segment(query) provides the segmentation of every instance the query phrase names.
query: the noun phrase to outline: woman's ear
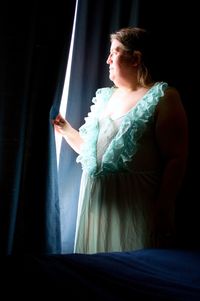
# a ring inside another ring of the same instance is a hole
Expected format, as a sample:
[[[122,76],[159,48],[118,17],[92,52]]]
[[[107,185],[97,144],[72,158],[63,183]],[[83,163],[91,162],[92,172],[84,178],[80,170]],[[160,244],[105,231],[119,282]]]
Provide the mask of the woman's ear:
[[[141,61],[142,55],[140,51],[134,51],[133,54],[133,64],[131,64],[135,67],[139,66],[141,63]]]

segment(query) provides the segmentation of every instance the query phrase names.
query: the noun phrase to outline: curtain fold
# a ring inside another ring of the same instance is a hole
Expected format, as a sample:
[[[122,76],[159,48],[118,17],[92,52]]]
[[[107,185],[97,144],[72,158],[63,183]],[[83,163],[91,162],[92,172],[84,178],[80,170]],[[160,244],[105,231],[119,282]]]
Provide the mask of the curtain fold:
[[[60,213],[57,180],[57,173],[54,132],[51,122],[52,115],[58,110],[64,81],[64,77],[71,36],[75,5],[75,1],[70,0],[53,3],[48,3],[37,1],[29,1],[27,4],[13,1],[8,1],[1,6],[0,17],[1,42],[0,62],[2,67],[0,73],[0,250],[0,254],[33,253],[60,253],[61,248],[60,233]],[[53,103],[55,104],[53,111],[51,108]]]

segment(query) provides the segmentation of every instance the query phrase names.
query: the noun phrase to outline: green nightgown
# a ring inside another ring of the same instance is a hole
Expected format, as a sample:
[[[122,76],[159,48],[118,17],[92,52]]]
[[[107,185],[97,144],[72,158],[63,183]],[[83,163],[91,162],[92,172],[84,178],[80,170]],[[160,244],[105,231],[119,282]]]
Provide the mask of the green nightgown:
[[[152,87],[147,92],[128,113],[114,120],[108,117],[104,118],[100,120],[99,117],[116,87],[98,89],[96,95],[93,99],[93,104],[84,124],[79,131],[84,140],[84,144],[77,159],[82,165],[83,172],[81,181],[77,222],[75,245],[74,253],[88,253],[122,251],[129,251],[149,247],[154,247],[154,241],[152,235],[153,219],[155,207],[155,203],[159,189],[163,165],[155,138],[155,124],[154,119],[156,106],[164,94],[165,89],[169,86],[164,82],[158,82]]]

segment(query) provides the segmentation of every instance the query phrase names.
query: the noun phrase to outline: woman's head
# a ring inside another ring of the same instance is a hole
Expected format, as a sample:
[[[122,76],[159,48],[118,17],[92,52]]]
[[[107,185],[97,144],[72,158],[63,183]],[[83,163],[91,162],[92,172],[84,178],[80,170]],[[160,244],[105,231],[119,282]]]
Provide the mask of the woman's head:
[[[110,37],[111,43],[115,40],[119,41],[123,46],[123,49],[133,57],[133,61],[134,59],[139,62],[138,65],[137,78],[138,82],[141,86],[145,86],[152,82],[150,71],[150,62],[151,44],[149,41],[149,34],[145,29],[134,27],[129,27],[127,28],[123,28],[111,34]]]

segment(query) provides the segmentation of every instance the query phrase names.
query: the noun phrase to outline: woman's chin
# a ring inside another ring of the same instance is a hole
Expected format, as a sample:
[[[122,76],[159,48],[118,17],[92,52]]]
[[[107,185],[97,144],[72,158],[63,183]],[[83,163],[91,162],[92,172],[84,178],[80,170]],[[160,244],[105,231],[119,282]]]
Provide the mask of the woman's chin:
[[[113,78],[112,74],[109,74],[109,79],[112,81],[114,81],[114,76]]]

